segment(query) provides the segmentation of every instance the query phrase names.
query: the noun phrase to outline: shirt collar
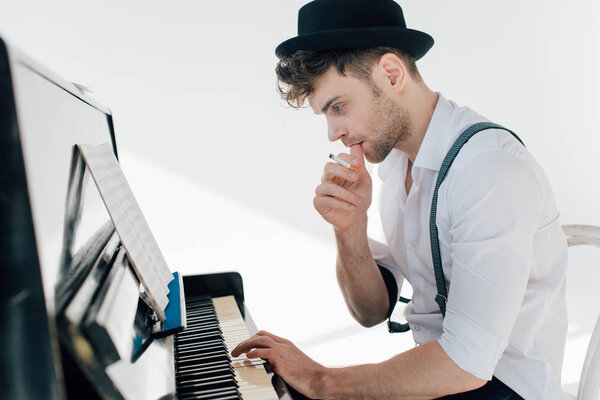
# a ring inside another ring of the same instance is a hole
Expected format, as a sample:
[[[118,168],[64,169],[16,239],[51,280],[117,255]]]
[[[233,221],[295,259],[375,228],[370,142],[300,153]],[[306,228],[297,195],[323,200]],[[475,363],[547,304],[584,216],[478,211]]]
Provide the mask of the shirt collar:
[[[451,123],[455,105],[450,102],[440,93],[438,93],[438,101],[430,122],[414,162],[413,168],[425,168],[438,171],[452,143],[451,142],[454,138],[455,132],[451,132]]]

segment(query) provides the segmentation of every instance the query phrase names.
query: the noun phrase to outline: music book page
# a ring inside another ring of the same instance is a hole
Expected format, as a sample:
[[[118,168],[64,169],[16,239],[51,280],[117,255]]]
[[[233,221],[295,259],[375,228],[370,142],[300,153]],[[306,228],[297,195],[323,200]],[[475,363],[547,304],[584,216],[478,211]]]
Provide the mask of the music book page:
[[[158,316],[163,320],[165,319],[164,310],[168,302],[168,284],[173,278],[155,239],[151,232],[109,143],[99,145],[81,144],[77,145],[96,184],[114,225],[136,274],[144,286]]]

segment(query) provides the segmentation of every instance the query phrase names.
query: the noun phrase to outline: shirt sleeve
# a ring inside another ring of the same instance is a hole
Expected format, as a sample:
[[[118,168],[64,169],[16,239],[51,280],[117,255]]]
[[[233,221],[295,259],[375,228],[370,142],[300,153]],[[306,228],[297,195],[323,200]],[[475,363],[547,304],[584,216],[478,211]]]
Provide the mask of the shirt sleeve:
[[[447,311],[439,343],[451,359],[464,370],[481,379],[491,380],[497,363],[506,348],[523,300],[533,261],[533,240],[543,202],[543,191],[534,168],[528,160],[506,151],[494,150],[476,156],[444,183],[448,185],[445,194],[450,230],[450,257],[452,261],[452,274],[448,292]]]

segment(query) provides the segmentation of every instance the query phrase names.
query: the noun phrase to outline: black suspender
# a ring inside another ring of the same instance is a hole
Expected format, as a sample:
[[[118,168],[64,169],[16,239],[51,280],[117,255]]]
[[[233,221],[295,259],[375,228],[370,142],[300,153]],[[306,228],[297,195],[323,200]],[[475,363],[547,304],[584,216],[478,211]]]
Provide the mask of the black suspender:
[[[482,130],[491,129],[501,129],[510,133],[523,144],[522,140],[512,131],[499,125],[488,122],[481,122],[473,125],[468,128],[459,136],[450,149],[445,157],[439,172],[433,195],[430,216],[430,231],[431,249],[437,289],[437,293],[435,300],[439,307],[443,317],[445,318],[447,298],[448,296],[444,273],[442,267],[436,220],[438,193],[439,188],[446,176],[450,167],[458,153],[465,143],[474,135]]]
[[[437,289],[437,293],[435,300],[439,307],[442,317],[445,317],[448,293],[444,273],[442,267],[436,220],[438,193],[439,188],[446,176],[450,167],[458,153],[463,146],[472,136],[481,131],[489,129],[502,129],[512,134],[517,140],[523,144],[522,140],[512,131],[499,125],[488,122],[481,122],[468,127],[456,140],[443,160],[437,179],[433,195],[430,216],[430,221],[429,225],[430,229],[431,250]],[[391,333],[392,322],[388,320],[388,326]]]

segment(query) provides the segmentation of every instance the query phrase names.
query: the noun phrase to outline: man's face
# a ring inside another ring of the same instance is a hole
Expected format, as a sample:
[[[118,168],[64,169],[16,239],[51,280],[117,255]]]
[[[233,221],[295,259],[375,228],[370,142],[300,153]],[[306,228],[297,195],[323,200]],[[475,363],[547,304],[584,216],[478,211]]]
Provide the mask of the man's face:
[[[404,108],[378,87],[355,77],[350,74],[346,76],[341,76],[333,65],[320,77],[316,80],[313,93],[308,98],[309,103],[314,112],[318,114],[322,113],[326,116],[328,127],[328,136],[331,141],[341,140],[347,147],[359,143],[367,160],[374,163],[382,162],[396,145],[406,140],[411,134],[410,122]]]

